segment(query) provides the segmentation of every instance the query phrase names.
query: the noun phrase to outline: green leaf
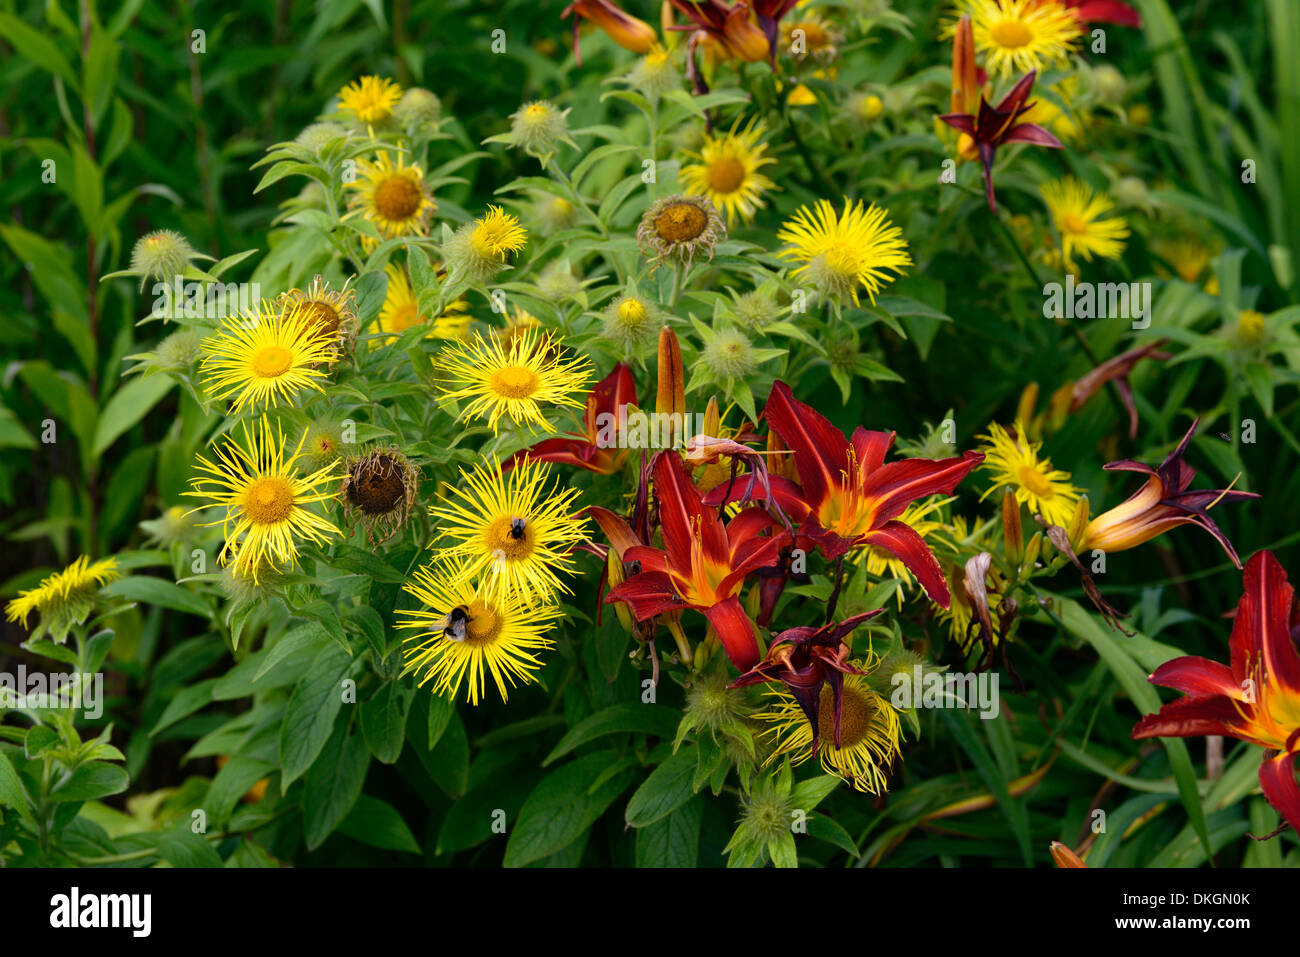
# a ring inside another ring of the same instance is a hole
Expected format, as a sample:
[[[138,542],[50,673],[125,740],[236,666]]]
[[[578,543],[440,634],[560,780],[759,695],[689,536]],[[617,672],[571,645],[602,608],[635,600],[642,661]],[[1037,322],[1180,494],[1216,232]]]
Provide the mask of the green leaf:
[[[206,618],[211,614],[209,607],[199,595],[170,581],[149,576],[130,576],[111,583],[103,589],[107,595],[187,613]]]
[[[1006,818],[1019,847],[1026,866],[1030,866],[1032,859],[1032,850],[1027,813],[1023,804],[1012,798],[1009,792],[1006,780],[986,748],[973,731],[970,720],[964,712],[957,712],[948,708],[939,708],[939,714],[952,735],[961,746],[974,765],[981,779],[994,797]]]
[[[116,439],[142,419],[171,389],[176,384],[170,377],[163,375],[152,375],[133,379],[115,393],[101,412],[95,430],[92,448],[95,455],[99,455],[109,448]]]
[[[699,838],[703,809],[702,798],[696,797],[652,824],[639,830],[636,837],[635,859],[637,868],[694,868],[698,862]]]
[[[28,824],[33,823],[28,795],[20,777],[4,750],[0,749],[0,805],[15,808]]]
[[[419,854],[421,849],[414,836],[399,813],[390,804],[369,795],[362,794],[338,829],[342,834],[377,848]]]
[[[591,782],[619,758],[615,751],[603,751],[581,757],[554,771],[539,783],[526,800],[508,842],[503,864],[507,867],[521,867],[561,850],[576,840],[595,823],[621,793],[631,775],[630,769],[608,776],[591,791]]]
[[[156,736],[159,732],[195,712],[212,701],[213,691],[219,679],[213,678],[183,689],[170,700],[162,715],[149,732],[150,737]]]
[[[337,716],[342,706],[341,682],[352,664],[352,659],[343,648],[332,642],[323,648],[311,666],[296,684],[287,706],[281,727],[279,743],[282,772],[282,793],[287,792],[289,785],[308,770],[316,760],[330,736]]]
[[[66,783],[51,792],[50,800],[54,802],[84,801],[95,800],[125,791],[129,783],[129,777],[122,767],[102,761],[90,761],[78,766]]]
[[[671,739],[680,718],[680,713],[661,705],[633,703],[621,703],[609,707],[585,719],[564,736],[542,763],[544,767],[585,743],[607,734],[635,732]]]
[[[71,88],[77,89],[77,78],[69,62],[46,35],[9,13],[0,13],[0,35],[6,39],[16,52],[43,69],[58,76]]]
[[[688,747],[671,756],[654,769],[629,800],[625,815],[627,825],[640,828],[656,823],[687,803],[694,796],[692,781],[698,761],[697,748]]]
[[[162,835],[158,844],[158,853],[171,865],[178,868],[223,867],[223,862],[211,844],[201,836],[192,832],[186,824],[179,829]]]
[[[404,743],[407,720],[416,689],[399,681],[390,681],[378,690],[371,699],[360,706],[359,722],[363,736],[371,752],[382,764],[393,764],[398,760]]]
[[[269,762],[244,755],[235,754],[218,771],[211,782],[204,805],[212,822],[216,827],[224,827],[241,798],[259,781],[271,774],[276,768]]]
[[[306,775],[302,802],[304,839],[310,851],[319,847],[350,813],[361,794],[370,760],[369,750],[361,734],[347,734],[347,721],[336,723],[333,734]]]

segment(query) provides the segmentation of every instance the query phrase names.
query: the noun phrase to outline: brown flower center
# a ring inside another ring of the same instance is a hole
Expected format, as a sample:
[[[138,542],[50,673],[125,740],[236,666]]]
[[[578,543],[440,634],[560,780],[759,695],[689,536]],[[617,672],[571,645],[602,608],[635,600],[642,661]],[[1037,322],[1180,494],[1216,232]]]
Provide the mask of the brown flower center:
[[[875,706],[859,692],[845,685],[843,691],[841,713],[841,750],[850,748],[865,738],[875,714]],[[834,747],[834,693],[828,682],[821,689],[818,719],[819,736],[823,747]]]
[[[405,497],[407,489],[403,470],[389,455],[380,455],[362,461],[354,467],[347,491],[349,501],[362,512],[369,515],[382,515],[393,511]]]
[[[737,191],[745,180],[746,172],[744,164],[734,157],[725,156],[716,159],[708,166],[707,177],[710,188],[718,193],[727,194]]]
[[[339,313],[329,304],[320,300],[311,300],[302,304],[307,320],[326,333],[332,333],[338,330],[341,320]]]
[[[374,207],[386,220],[395,222],[408,220],[417,214],[424,196],[419,187],[409,176],[393,175],[380,182],[374,189],[373,198]]]
[[[671,242],[688,242],[697,238],[704,232],[708,224],[708,215],[698,206],[689,202],[676,202],[670,204],[656,217],[654,224],[657,235],[663,240]]]
[[[255,524],[273,524],[287,519],[293,510],[294,502],[293,490],[287,480],[274,476],[267,476],[255,480],[244,492],[242,505],[245,515]]]

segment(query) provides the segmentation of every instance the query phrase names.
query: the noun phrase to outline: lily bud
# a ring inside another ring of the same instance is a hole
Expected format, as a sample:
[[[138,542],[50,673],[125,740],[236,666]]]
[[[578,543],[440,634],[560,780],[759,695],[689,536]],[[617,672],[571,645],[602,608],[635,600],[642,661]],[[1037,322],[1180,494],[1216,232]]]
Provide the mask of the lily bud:
[[[953,82],[950,103],[950,113],[962,113],[973,114],[977,105],[980,92],[978,82],[975,55],[975,45],[970,14],[963,16],[957,25],[953,40]]]
[[[1009,564],[1014,567],[1018,566],[1023,556],[1023,536],[1019,502],[1013,492],[1007,491],[1004,495],[1002,502],[1002,514],[1005,550],[1005,554]]]
[[[658,43],[658,35],[648,23],[627,13],[610,0],[576,0],[560,14],[565,18],[571,13],[575,15],[575,52],[577,18],[581,17],[592,21],[620,46],[639,54],[649,53]]]
[[[1035,532],[1025,547],[1022,568],[1031,568],[1038,562],[1041,552],[1043,537],[1042,532]]]
[[[1085,547],[1084,543],[1085,531],[1089,523],[1089,503],[1086,496],[1081,496],[1076,505],[1075,510],[1069,525],[1066,530],[1071,544],[1076,550],[1081,550]]]
[[[670,326],[661,327],[658,346],[658,382],[656,402],[656,413],[679,417],[669,421],[679,422],[684,421],[686,406],[684,392],[684,372],[679,341]],[[678,441],[679,437],[674,436],[673,442]]]
[[[1087,868],[1088,865],[1067,846],[1060,842],[1052,842],[1050,849],[1051,856],[1059,868]]]
[[[716,396],[711,396],[706,407],[703,426],[703,433],[708,436],[718,436],[720,428],[720,414],[719,405]]]
[[[626,578],[623,563],[616,548],[610,547],[607,558],[607,573],[609,589],[613,589],[624,582]],[[625,603],[614,603],[614,608],[621,626],[629,633],[635,633],[635,621],[631,611]]]
[[[768,60],[770,49],[768,38],[751,17],[748,4],[740,2],[727,13],[723,31],[723,38],[728,51],[738,58],[747,62],[760,62]]]

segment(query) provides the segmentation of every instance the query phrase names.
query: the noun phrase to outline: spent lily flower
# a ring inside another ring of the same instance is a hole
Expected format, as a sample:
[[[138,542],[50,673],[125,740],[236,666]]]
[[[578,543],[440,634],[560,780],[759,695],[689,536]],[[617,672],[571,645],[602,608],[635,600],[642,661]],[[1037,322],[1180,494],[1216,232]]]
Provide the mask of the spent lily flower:
[[[764,30],[753,18],[750,4],[744,0],[730,4],[719,0],[668,0],[671,6],[691,20],[689,24],[667,26],[669,30],[691,32],[687,47],[687,73],[697,93],[708,93],[708,88],[696,64],[696,51],[703,43],[710,42],[729,56],[751,63],[771,59],[773,46]]]
[[[882,608],[818,627],[800,626],[785,630],[774,638],[764,659],[734,681],[730,687],[740,687],[775,681],[784,683],[805,713],[812,728],[814,753],[819,745],[819,712],[822,687],[829,681],[833,694],[835,747],[841,747],[841,712],[843,696],[843,674],[866,674],[848,663],[850,649],[843,639],[861,623],[881,613]]]
[[[798,5],[799,0],[752,0],[751,4],[759,26],[768,41],[770,51],[769,62],[774,67],[781,19]]]
[[[764,413],[768,423],[792,451],[799,485],[773,474],[768,478],[774,500],[800,527],[800,534],[818,547],[828,559],[836,559],[859,544],[880,547],[896,556],[911,571],[931,599],[947,609],[950,595],[940,566],[921,536],[897,518],[916,500],[933,494],[951,494],[958,483],[984,460],[984,454],[967,450],[961,456],[939,460],[911,458],[885,464],[884,457],[894,443],[896,433],[870,431],[858,426],[850,441],[816,410],[794,398],[788,385],[780,381],[773,385]]]
[[[561,12],[561,19],[573,15],[573,46],[576,60],[581,64],[578,42],[578,32],[579,20],[584,18],[592,21],[612,39],[621,46],[635,53],[646,54],[659,45],[658,34],[648,23],[627,13],[610,0],[575,0]]]
[[[1062,149],[1063,145],[1053,134],[1038,124],[1020,121],[1020,117],[1034,107],[1034,103],[1026,102],[1032,91],[1037,72],[1031,71],[1020,80],[995,108],[981,95],[977,114],[958,112],[941,115],[939,119],[963,134],[957,147],[963,157],[972,160],[977,158],[982,162],[988,202],[991,211],[996,212],[993,179],[993,166],[996,150],[1003,145],[1019,143]]]
[[[626,406],[637,404],[634,378],[628,366],[619,362],[609,374],[595,385],[587,398],[583,421],[583,432],[546,439],[531,447],[517,452],[502,467],[508,469],[522,459],[571,465],[600,474],[612,474],[620,470],[627,452],[620,448],[614,430],[621,427],[621,415]]]
[[[1241,563],[1230,541],[1208,514],[1210,508],[1222,501],[1239,501],[1259,498],[1259,494],[1228,489],[1193,491],[1187,490],[1197,474],[1195,470],[1182,459],[1200,420],[1196,420],[1178,445],[1156,469],[1132,460],[1122,460],[1105,464],[1105,470],[1138,472],[1148,476],[1146,482],[1123,503],[1093,518],[1083,532],[1083,550],[1099,549],[1105,552],[1123,551],[1140,545],[1178,525],[1187,524],[1199,525],[1215,538],[1239,569]]]
[[[639,563],[640,571],[610,591],[605,602],[624,601],[639,621],[664,613],[691,608],[703,612],[713,626],[731,661],[742,671],[753,667],[760,658],[755,628],[738,597],[748,574],[775,563],[788,539],[787,534],[763,535],[776,521],[761,507],[745,509],[725,525],[716,510],[706,507],[699,492],[691,482],[677,452],[663,452],[655,457],[653,474],[665,549],[639,545],[622,550],[623,561]]]
[[[1244,571],[1244,593],[1238,605],[1230,640],[1230,666],[1196,656],[1182,656],[1162,664],[1148,679],[1151,683],[1178,690],[1187,695],[1144,717],[1132,730],[1133,739],[1218,735],[1234,737],[1267,749],[1258,777],[1265,796],[1292,828],[1300,832],[1300,790],[1295,777],[1295,762],[1300,753],[1300,658],[1291,629],[1294,590],[1273,553],[1263,550],[1251,557]]]
[[[1160,350],[1167,340],[1161,339],[1146,346],[1129,350],[1102,363],[1073,383],[1070,392],[1069,412],[1078,411],[1106,382],[1113,382],[1123,404],[1129,415],[1131,439],[1137,437],[1138,415],[1134,402],[1132,388],[1128,380],[1129,375],[1138,362],[1145,358],[1164,360],[1169,358],[1170,354]]]

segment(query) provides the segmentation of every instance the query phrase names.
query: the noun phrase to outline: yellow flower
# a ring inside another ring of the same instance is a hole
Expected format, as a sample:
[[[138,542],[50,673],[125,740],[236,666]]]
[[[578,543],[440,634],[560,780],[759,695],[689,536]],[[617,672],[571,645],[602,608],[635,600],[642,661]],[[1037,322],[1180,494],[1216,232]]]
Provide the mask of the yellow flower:
[[[278,429],[273,433],[264,414],[255,428],[243,423],[243,444],[226,438],[211,460],[200,454],[197,458],[198,470],[209,474],[192,480],[193,490],[182,494],[210,500],[208,505],[224,509],[222,517],[205,525],[221,525],[226,540],[218,560],[224,565],[233,558],[233,573],[257,580],[267,565],[297,564],[297,538],[320,544],[341,534],[333,524],[307,508],[311,504],[335,499],[337,490],[325,491],[342,477],[333,463],[304,476],[294,466],[302,451],[302,440],[287,458],[283,432]]]
[[[993,474],[996,483],[986,491],[983,498],[1004,487],[1010,487],[1019,502],[1027,505],[1033,513],[1041,514],[1050,524],[1066,527],[1069,523],[1079,500],[1080,491],[1070,483],[1070,473],[1053,468],[1049,459],[1037,456],[1042,444],[1029,441],[1023,421],[1017,421],[1013,433],[997,423],[990,423],[989,434],[976,437],[988,443],[980,449],[986,456],[980,468]]]
[[[83,555],[61,571],[44,578],[36,588],[22,591],[6,605],[6,619],[11,622],[20,622],[25,629],[31,614],[36,611],[41,617],[40,623],[31,635],[33,639],[48,631],[55,642],[63,643],[70,626],[83,623],[93,608],[100,588],[120,577],[116,560],[112,558],[92,562]]]
[[[818,291],[841,300],[850,296],[855,305],[859,304],[858,287],[864,287],[873,305],[877,294],[892,278],[887,271],[901,274],[912,262],[900,229],[892,225],[885,210],[846,199],[843,214],[837,214],[831,203],[823,199],[817,201],[812,211],[802,206],[778,233],[778,238],[791,245],[779,255],[804,264],[793,271],[794,277],[806,277]]]
[[[586,521],[575,515],[576,489],[546,486],[550,475],[549,465],[525,459],[504,472],[499,460],[493,459],[462,472],[463,485],[449,488],[440,503],[429,511],[438,524],[441,535],[455,543],[444,549],[444,557],[464,559],[460,575],[463,580],[482,575],[487,589],[494,595],[512,595],[526,603],[550,603],[557,592],[569,593],[557,574],[574,572],[572,549],[586,538]]]
[[[390,79],[371,75],[363,77],[344,87],[339,93],[340,109],[351,113],[362,123],[371,124],[381,122],[391,117],[393,108],[402,97],[401,87]]]
[[[553,641],[546,634],[560,616],[557,605],[528,605],[511,595],[499,596],[465,574],[465,563],[444,561],[416,571],[404,588],[425,606],[417,611],[398,610],[398,628],[418,630],[404,639],[405,674],[417,673],[420,687],[433,680],[433,694],[456,697],[463,681],[468,684],[468,701],[476,706],[484,694],[489,674],[504,702],[509,688],[535,681],[534,673],[542,666],[535,653],[553,647]]]
[[[1072,145],[1081,142],[1085,132],[1083,122],[1085,117],[1076,113],[1072,104],[1079,94],[1079,82],[1077,76],[1072,75],[1064,78],[1048,89],[1064,105],[1064,109],[1046,95],[1037,96],[1031,109],[1024,114],[1024,121],[1035,123],[1048,129],[1062,141]]]
[[[1059,0],[959,0],[958,11],[970,14],[976,49],[985,55],[985,67],[991,76],[1003,79],[1065,63],[1082,31],[1079,21]],[[948,28],[947,35],[952,36],[954,25]]]
[[[421,169],[415,165],[407,166],[401,156],[395,165],[387,153],[381,151],[373,164],[363,159],[358,162],[358,178],[347,185],[353,192],[349,200],[350,207],[374,224],[379,233],[386,238],[426,234],[429,222],[437,207],[424,181]]]
[[[332,290],[318,274],[306,290],[294,288],[282,294],[281,299],[289,304],[302,306],[311,321],[324,332],[333,336],[341,349],[348,349],[356,334],[358,325],[355,290],[346,287],[342,290]]]
[[[746,222],[751,221],[756,210],[763,207],[762,192],[774,188],[774,183],[760,172],[761,167],[776,162],[765,155],[766,145],[759,142],[765,131],[764,126],[751,121],[742,132],[734,124],[731,131],[720,136],[707,135],[699,152],[686,154],[701,162],[682,167],[679,175],[683,187],[691,193],[705,196],[726,215],[729,224],[734,224],[737,216]]]
[[[516,217],[504,212],[499,206],[490,206],[484,216],[460,227],[444,247],[444,255],[453,272],[466,275],[473,281],[482,282],[492,277],[505,265],[507,254],[522,251],[527,239],[527,233]]]
[[[530,424],[550,433],[556,430],[542,413],[542,403],[582,408],[592,372],[590,362],[584,355],[565,359],[554,337],[535,328],[528,328],[512,336],[507,347],[496,330],[490,330],[488,340],[479,335],[447,347],[436,361],[443,381],[442,386],[448,398],[470,400],[461,417],[486,419],[495,433],[503,415],[517,424]]]
[[[871,689],[864,677],[847,673],[843,678],[843,695],[840,722],[840,747],[835,746],[833,692],[829,682],[823,685],[820,693],[817,754],[822,769],[844,780],[857,790],[877,795],[886,790],[886,772],[899,755],[900,723],[898,713],[885,698]],[[813,756],[813,731],[808,719],[798,701],[780,685],[768,685],[763,707],[754,717],[772,725],[763,734],[771,737],[774,747],[769,762],[778,756],[790,754],[795,765],[801,764]]]
[[[428,323],[428,317],[419,313],[418,300],[404,269],[390,262],[385,268],[389,280],[385,300],[378,315],[378,328],[380,332],[399,335],[413,326]],[[457,299],[445,307],[429,327],[426,337],[437,339],[460,339],[467,335],[471,319],[467,313],[468,303],[463,299]],[[380,341],[374,338],[372,345]]]
[[[1066,268],[1073,270],[1075,254],[1080,254],[1089,262],[1095,255],[1102,258],[1119,259],[1129,233],[1125,219],[1121,217],[1100,218],[1114,208],[1112,201],[1102,193],[1095,194],[1091,188],[1071,177],[1043,184],[1040,189],[1062,242],[1062,249]]]
[[[247,406],[272,408],[304,389],[323,391],[319,381],[326,377],[326,366],[337,357],[337,334],[326,331],[316,320],[310,306],[283,300],[276,304],[263,303],[243,317],[223,320],[216,335],[203,341],[204,358],[200,371],[213,398],[219,400],[233,397],[232,413],[238,413]]]

